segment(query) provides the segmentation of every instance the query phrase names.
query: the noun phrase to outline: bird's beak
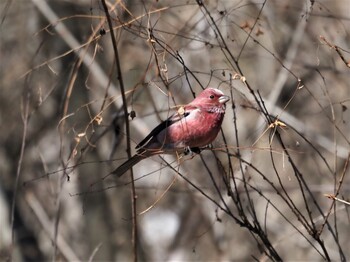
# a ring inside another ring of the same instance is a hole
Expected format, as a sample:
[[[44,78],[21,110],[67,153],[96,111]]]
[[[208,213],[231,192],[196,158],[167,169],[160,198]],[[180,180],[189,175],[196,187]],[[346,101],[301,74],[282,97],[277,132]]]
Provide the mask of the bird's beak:
[[[219,100],[218,100],[220,104],[224,104],[230,100],[230,97],[225,95],[221,95],[223,96],[219,97]]]

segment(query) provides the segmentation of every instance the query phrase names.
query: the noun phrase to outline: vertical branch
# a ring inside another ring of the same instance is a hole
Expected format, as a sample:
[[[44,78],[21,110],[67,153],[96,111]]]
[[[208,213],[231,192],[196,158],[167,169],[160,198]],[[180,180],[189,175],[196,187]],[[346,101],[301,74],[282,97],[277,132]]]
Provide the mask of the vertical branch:
[[[15,237],[14,236],[14,221],[16,205],[16,201],[19,183],[20,175],[22,164],[26,142],[27,128],[28,126],[29,114],[30,94],[29,87],[27,86],[23,87],[25,88],[23,98],[23,105],[24,109],[22,117],[23,123],[23,129],[21,147],[20,154],[17,166],[16,177],[14,186],[13,197],[11,208],[11,249],[9,261],[12,261],[12,255],[14,248]]]
[[[107,19],[108,25],[110,29],[110,34],[113,48],[114,52],[117,69],[117,78],[120,84],[120,88],[123,104],[123,108],[125,119],[126,130],[127,148],[127,152],[128,158],[131,158],[130,129],[128,119],[128,115],[127,103],[125,95],[125,91],[124,84],[122,76],[120,61],[119,56],[116,39],[114,34],[112,22],[105,0],[101,0],[102,5]],[[131,167],[130,171],[131,177],[132,211],[132,220],[133,224],[132,235],[132,241],[134,257],[134,261],[137,261],[137,230],[136,197],[137,199],[134,181],[133,171]]]

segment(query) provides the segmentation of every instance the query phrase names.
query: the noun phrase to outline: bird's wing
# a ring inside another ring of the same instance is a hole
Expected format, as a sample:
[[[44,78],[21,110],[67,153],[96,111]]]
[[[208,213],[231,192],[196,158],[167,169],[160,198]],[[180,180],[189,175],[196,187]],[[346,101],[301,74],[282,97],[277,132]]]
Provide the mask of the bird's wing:
[[[144,147],[151,139],[159,134],[159,133],[173,124],[190,115],[192,108],[187,106],[186,105],[186,110],[185,107],[182,113],[180,110],[180,109],[175,113],[169,117],[169,118],[162,122],[151,131],[136,147],[136,149],[138,149]]]

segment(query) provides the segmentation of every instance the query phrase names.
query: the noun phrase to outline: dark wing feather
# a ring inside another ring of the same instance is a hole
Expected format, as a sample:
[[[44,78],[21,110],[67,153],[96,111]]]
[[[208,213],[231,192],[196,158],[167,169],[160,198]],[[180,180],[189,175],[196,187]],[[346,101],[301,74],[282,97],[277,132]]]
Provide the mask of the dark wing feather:
[[[181,118],[188,116],[190,114],[189,112],[186,112],[180,116],[177,112],[164,121],[162,122],[151,131],[136,147],[136,149],[142,148],[144,146],[154,137],[158,135],[159,133],[173,124],[181,120]]]

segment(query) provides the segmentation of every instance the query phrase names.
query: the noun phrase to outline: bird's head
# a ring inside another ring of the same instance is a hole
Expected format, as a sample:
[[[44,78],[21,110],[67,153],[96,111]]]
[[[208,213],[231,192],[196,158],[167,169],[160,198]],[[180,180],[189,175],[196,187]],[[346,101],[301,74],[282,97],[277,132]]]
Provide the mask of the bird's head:
[[[230,97],[225,95],[224,94],[223,92],[217,89],[213,88],[207,88],[201,92],[190,104],[194,106],[203,108],[207,110],[212,111],[223,113],[225,110],[225,105],[230,99]]]

